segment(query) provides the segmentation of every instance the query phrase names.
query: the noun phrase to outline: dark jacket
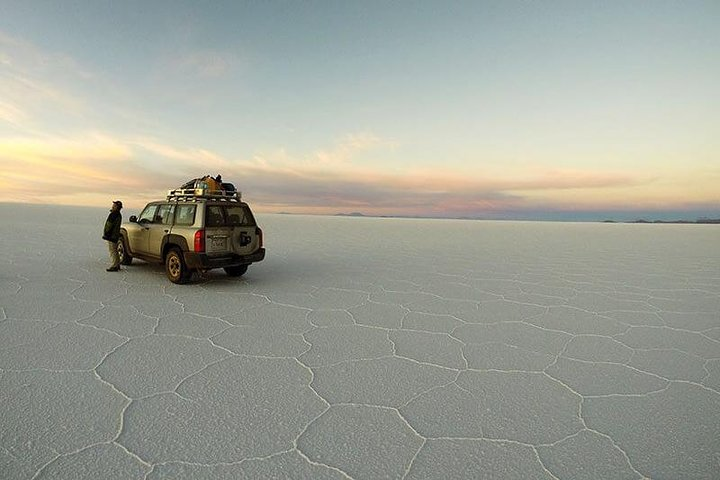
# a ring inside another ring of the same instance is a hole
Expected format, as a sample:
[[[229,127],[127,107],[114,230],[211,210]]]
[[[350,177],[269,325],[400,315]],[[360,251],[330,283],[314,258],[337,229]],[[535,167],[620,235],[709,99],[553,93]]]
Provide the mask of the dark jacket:
[[[104,230],[103,239],[111,241],[116,242],[120,239],[120,228],[122,221],[122,215],[117,211],[111,211],[105,223]]]

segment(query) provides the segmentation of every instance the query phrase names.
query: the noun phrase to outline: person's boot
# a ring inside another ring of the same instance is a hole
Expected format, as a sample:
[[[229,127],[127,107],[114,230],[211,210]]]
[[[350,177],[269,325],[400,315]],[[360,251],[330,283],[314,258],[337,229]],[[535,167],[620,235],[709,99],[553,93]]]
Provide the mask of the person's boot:
[[[110,267],[105,270],[108,272],[115,272],[120,270],[120,267],[118,266],[116,267]]]

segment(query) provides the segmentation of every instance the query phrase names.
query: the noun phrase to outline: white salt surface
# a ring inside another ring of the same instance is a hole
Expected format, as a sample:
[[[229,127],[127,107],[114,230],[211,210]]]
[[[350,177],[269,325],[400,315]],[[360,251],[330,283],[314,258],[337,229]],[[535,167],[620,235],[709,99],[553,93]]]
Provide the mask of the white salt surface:
[[[66,479],[425,478],[719,478],[720,453],[720,228],[714,226],[490,222],[258,215],[266,236],[267,258],[240,279],[226,277],[220,269],[184,287],[169,283],[161,267],[136,261],[118,273],[106,273],[106,248],[99,236],[107,210],[0,205],[2,219],[0,273],[0,475],[4,479]]]

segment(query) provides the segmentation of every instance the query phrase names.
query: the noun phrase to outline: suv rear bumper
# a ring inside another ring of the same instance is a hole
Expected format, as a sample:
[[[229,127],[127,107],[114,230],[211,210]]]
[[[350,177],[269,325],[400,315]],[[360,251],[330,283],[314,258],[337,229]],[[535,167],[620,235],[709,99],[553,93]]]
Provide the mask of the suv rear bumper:
[[[184,259],[188,268],[193,269],[209,269],[242,265],[246,265],[261,261],[265,258],[265,249],[261,248],[254,253],[247,255],[238,255],[234,254],[230,256],[216,257],[211,257],[204,253],[184,252]]]

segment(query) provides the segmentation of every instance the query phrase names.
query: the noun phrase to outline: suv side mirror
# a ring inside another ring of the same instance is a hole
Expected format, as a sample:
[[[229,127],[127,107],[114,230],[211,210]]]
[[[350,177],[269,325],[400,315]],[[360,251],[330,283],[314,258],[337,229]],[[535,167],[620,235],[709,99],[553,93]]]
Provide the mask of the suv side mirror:
[[[132,223],[136,223],[137,221],[137,216],[133,215],[129,217],[129,221]]]

